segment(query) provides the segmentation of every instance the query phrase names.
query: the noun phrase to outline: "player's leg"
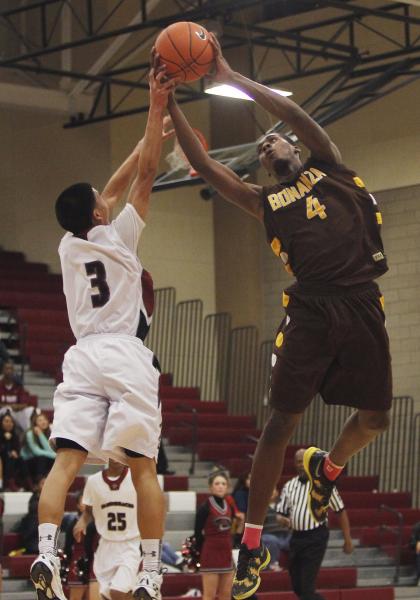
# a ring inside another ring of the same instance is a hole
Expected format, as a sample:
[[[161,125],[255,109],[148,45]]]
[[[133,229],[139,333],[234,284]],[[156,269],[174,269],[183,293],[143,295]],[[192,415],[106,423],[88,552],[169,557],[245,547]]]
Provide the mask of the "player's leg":
[[[161,565],[161,552],[165,518],[165,502],[163,493],[159,484],[157,476],[155,459],[142,456],[133,456],[135,452],[126,450],[129,465],[134,486],[137,492],[138,506],[138,523],[141,539],[142,561],[142,570],[135,585],[134,598],[146,600],[161,600],[160,587],[162,582]]]
[[[84,600],[87,588],[87,586],[76,586],[74,587],[70,587],[69,594],[69,600]]]
[[[258,443],[252,466],[250,488],[245,528],[238,558],[238,563],[233,585],[233,597],[239,600],[250,597],[258,589],[260,582],[260,571],[268,565],[270,559],[267,549],[260,545],[262,527],[272,492],[280,477],[283,467],[285,452],[291,437],[305,410],[318,390],[331,361],[329,322],[322,309],[314,310],[310,303],[293,296],[287,304],[287,315],[279,329],[273,349],[270,388],[270,403],[272,410]]]
[[[129,593],[123,592],[116,590],[111,589],[110,594],[111,600],[133,600],[133,596],[130,591]]]
[[[377,287],[364,293],[342,298],[335,298],[331,303],[343,328],[343,341],[336,358],[327,372],[320,391],[326,403],[339,403],[359,409],[351,415],[329,454],[317,448],[309,448],[304,454],[304,465],[310,481],[309,500],[309,507],[314,518],[320,522],[325,520],[334,483],[351,457],[367,446],[389,426],[389,412],[392,401],[392,385],[391,362],[388,337],[385,327],[385,319]]]
[[[218,600],[231,600],[233,577],[233,572],[229,572],[225,573],[219,575],[218,587],[217,592],[217,596]]]
[[[214,600],[216,599],[219,581],[219,574],[215,573],[202,573],[202,581],[203,593],[202,600]]]
[[[85,461],[87,454],[83,448],[74,448],[58,448],[55,463],[46,480],[42,489],[38,507],[39,525],[39,555],[31,567],[30,576],[38,595],[38,600],[49,598],[53,600],[65,600],[60,577],[60,560],[57,556],[57,542],[59,531],[59,526],[62,521],[67,493],[78,472]]]
[[[341,433],[334,445],[329,454],[331,461],[337,465],[344,465],[349,461],[351,457],[370,444],[380,434],[387,430],[390,422],[389,411],[358,410],[351,415],[345,424]]]

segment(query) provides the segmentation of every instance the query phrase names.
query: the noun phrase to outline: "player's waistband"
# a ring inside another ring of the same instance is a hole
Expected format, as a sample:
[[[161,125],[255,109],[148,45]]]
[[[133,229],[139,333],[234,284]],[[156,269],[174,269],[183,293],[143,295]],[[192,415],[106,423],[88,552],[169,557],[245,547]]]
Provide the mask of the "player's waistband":
[[[380,295],[379,287],[376,282],[372,281],[348,286],[324,284],[319,284],[303,283],[297,282],[285,290],[286,294],[290,294],[297,293],[305,295],[324,296],[346,296],[357,295],[362,293],[371,291]]]
[[[140,345],[144,346],[142,339],[134,335],[119,333],[105,332],[107,333],[92,333],[82,337],[78,338],[77,344],[82,344],[89,341],[96,340],[103,340],[104,338],[119,339],[127,341],[134,341]]]

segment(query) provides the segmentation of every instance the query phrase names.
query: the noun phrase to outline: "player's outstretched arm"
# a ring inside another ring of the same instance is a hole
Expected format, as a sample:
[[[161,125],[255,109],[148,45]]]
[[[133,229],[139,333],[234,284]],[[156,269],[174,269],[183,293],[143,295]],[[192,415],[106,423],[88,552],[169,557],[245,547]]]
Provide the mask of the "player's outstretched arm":
[[[102,197],[107,203],[111,211],[120,200],[128,186],[135,173],[143,141],[143,137],[138,143],[132,152],[120,166],[108,181],[101,195]]]
[[[210,34],[215,53],[216,72],[214,76],[215,80],[233,85],[245,92],[250,96],[263,108],[282,121],[289,125],[298,138],[311,152],[313,156],[329,163],[338,164],[342,162],[340,152],[327,133],[312,117],[293,101],[274,92],[267,87],[254,81],[231,69],[222,53],[220,45],[214,34]]]
[[[203,147],[171,93],[168,103],[168,109],[172,118],[177,137],[182,149],[191,165],[200,175],[204,179],[217,190],[219,194],[251,215],[262,221],[263,217],[263,209],[261,199],[261,190],[260,186],[244,183],[237,174],[226,166],[211,158]]]
[[[147,123],[143,142],[137,163],[137,173],[130,190],[128,200],[135,208],[140,216],[144,221],[148,211],[150,196],[160,159],[162,143],[164,137],[163,118],[168,100],[168,95],[175,87],[176,81],[166,79],[164,68],[156,68],[158,58],[157,54],[154,58],[154,66],[149,73],[150,103]]]

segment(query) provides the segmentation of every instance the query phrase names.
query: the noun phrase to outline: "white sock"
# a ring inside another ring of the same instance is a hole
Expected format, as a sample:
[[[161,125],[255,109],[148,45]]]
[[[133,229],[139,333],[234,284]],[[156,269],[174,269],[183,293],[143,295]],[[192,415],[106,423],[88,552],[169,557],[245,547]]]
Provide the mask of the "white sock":
[[[159,572],[161,564],[161,548],[162,544],[160,539],[141,539],[141,548],[143,564],[142,569],[144,571],[151,571],[153,570]]]
[[[38,526],[39,538],[39,554],[51,553],[55,555],[57,554],[57,543],[59,531],[58,526],[54,524],[48,523],[43,523]]]

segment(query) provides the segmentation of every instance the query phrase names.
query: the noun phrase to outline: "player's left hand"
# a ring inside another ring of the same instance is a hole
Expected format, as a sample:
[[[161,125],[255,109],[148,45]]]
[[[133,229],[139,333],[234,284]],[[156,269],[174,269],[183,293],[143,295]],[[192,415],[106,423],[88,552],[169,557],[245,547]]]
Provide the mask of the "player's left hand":
[[[151,105],[162,108],[166,108],[168,101],[168,95],[174,92],[176,86],[179,82],[179,80],[175,78],[168,78],[165,64],[161,64],[159,54],[152,49],[152,67],[149,73],[150,103]]]
[[[210,32],[209,35],[209,39],[214,51],[215,56],[214,61],[215,70],[210,76],[214,81],[222,83],[226,83],[232,80],[234,72],[223,55],[221,46],[214,33]]]
[[[347,539],[349,540],[345,540],[343,547],[343,552],[346,554],[352,554],[354,550],[354,548],[353,543],[351,539]]]

